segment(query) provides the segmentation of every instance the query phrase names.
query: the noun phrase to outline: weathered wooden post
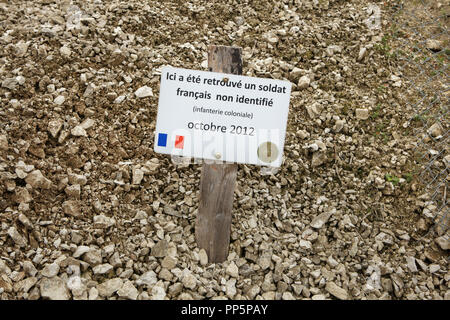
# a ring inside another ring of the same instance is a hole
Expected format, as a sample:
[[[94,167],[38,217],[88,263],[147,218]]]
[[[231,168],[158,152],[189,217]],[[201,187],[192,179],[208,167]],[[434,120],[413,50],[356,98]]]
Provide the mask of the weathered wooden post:
[[[195,232],[198,246],[206,250],[209,262],[213,263],[222,262],[227,258],[230,238],[232,215],[233,200],[237,171],[237,164],[216,163],[212,164],[203,163],[200,187],[200,200]],[[208,57],[208,71],[242,75],[242,60],[241,55],[242,49],[239,47],[217,46],[209,46]]]

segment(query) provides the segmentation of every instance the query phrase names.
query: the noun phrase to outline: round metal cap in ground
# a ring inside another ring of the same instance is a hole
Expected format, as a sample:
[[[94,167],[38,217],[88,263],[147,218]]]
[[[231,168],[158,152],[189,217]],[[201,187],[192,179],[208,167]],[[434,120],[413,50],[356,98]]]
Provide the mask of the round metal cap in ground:
[[[273,162],[274,161],[278,158],[279,150],[278,152],[278,148],[275,143],[268,141],[270,142],[265,142],[261,144],[258,148],[257,154],[259,159],[264,162],[269,163]]]

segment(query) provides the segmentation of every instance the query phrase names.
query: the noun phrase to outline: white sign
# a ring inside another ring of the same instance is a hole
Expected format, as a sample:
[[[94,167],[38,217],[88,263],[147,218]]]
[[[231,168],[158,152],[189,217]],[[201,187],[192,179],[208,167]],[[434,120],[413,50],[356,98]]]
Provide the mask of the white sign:
[[[242,76],[169,67],[162,69],[154,148],[155,152],[186,157],[278,167],[281,165],[286,129],[291,87],[291,83],[287,81]]]

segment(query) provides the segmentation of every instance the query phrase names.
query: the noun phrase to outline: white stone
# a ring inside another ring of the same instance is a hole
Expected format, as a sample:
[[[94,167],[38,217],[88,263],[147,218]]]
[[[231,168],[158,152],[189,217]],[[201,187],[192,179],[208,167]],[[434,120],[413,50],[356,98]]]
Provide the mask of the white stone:
[[[119,278],[114,278],[104,282],[101,284],[97,285],[97,289],[99,294],[104,297],[109,297],[111,296],[121,288],[123,284],[123,280]]]
[[[45,277],[51,278],[56,276],[57,275],[58,275],[60,268],[58,264],[54,262],[55,263],[48,264],[42,269],[41,274]]]
[[[166,296],[166,292],[165,292],[164,288],[158,285],[157,285],[153,287],[151,291],[151,300],[164,300]]]
[[[140,278],[136,280],[136,283],[138,286],[143,285],[151,286],[157,283],[158,280],[157,277],[156,273],[153,271],[149,271],[143,274],[142,274]]]
[[[290,73],[292,77],[296,78],[305,72],[304,71],[304,70],[297,67],[294,67]]]
[[[77,126],[76,126],[71,130],[71,134],[74,136],[87,136],[87,134],[85,130],[86,129],[84,129],[79,125]]]
[[[95,90],[95,86],[92,84],[88,84],[83,94],[83,97],[89,97],[93,95],[91,94],[93,94]]]
[[[426,41],[426,48],[433,51],[438,51],[442,50],[442,41],[435,39],[430,39]]]
[[[103,264],[99,265],[96,266],[92,269],[94,274],[106,274],[113,270],[113,266],[108,263],[107,264]]]
[[[307,250],[312,249],[312,245],[310,241],[304,240],[300,240],[299,243],[300,248],[305,249]]]
[[[238,278],[239,276],[239,272],[238,268],[234,262],[231,262],[227,267],[225,272],[233,278]]]
[[[40,285],[40,291],[41,297],[45,299],[56,300],[70,300],[70,294],[68,289],[65,283],[61,278],[57,277],[51,278],[42,278]]]
[[[79,203],[75,200],[68,200],[64,202],[63,203],[62,207],[63,209],[65,214],[70,215],[75,217],[79,217],[81,215]]]
[[[126,280],[121,289],[117,291],[117,293],[119,296],[119,297],[131,300],[136,300],[138,296],[139,292],[138,291],[130,280]]]
[[[275,36],[272,36],[267,39],[269,43],[274,44],[276,44],[279,40],[279,38]]]
[[[70,173],[68,176],[69,183],[73,185],[75,185],[77,184],[81,186],[86,185],[87,181],[87,180],[86,176],[82,175],[83,174],[78,174]]]
[[[126,97],[125,95],[120,95],[122,96],[118,96],[114,101],[115,104],[119,104],[123,102],[124,101]]]
[[[327,260],[328,265],[333,268],[334,268],[339,265],[338,261],[335,260],[332,255],[330,255]]]
[[[111,218],[104,215],[96,215],[98,216],[94,216],[93,220],[94,224],[94,227],[99,228],[108,228],[114,225],[115,225],[116,222],[114,218]]]
[[[139,220],[146,219],[148,218],[148,214],[143,210],[138,210],[136,213],[136,214],[134,218],[135,220]]]
[[[311,143],[313,144],[310,144],[306,147],[312,150],[311,151],[315,152],[316,151],[320,148],[319,147],[316,143]]]
[[[29,291],[37,282],[38,281],[36,277],[30,277],[17,282],[14,286],[14,291],[19,292],[19,291],[23,291],[25,293]]]
[[[23,268],[27,275],[28,275],[32,277],[36,276],[36,275],[38,272],[34,265],[31,261],[24,261],[23,266]],[[1,268],[0,267],[0,272],[2,272]]]
[[[59,95],[59,96],[55,98],[54,103],[58,105],[62,105],[65,101],[65,97],[63,95]]]
[[[287,291],[283,293],[282,296],[282,300],[295,300],[295,298],[292,294],[292,293]]]
[[[324,212],[320,214],[314,218],[313,219],[310,225],[312,227],[316,229],[318,229],[322,228],[332,215],[332,214],[336,212],[336,209],[332,208],[334,209],[327,211],[329,212]]]
[[[197,280],[194,275],[191,274],[193,273],[187,272],[183,277],[182,282],[185,287],[193,290],[197,285]]]
[[[256,228],[258,226],[257,223],[257,222],[254,217],[252,217],[248,220],[248,224],[250,228]]]
[[[132,184],[137,185],[139,185],[141,182],[144,176],[144,172],[139,168],[134,167],[132,173]]]
[[[170,270],[176,267],[178,261],[177,260],[175,257],[167,255],[162,261],[161,264],[162,267],[167,269]]]
[[[34,188],[50,189],[48,188],[50,188],[52,184],[50,180],[44,177],[40,170],[35,170],[30,173],[29,173],[25,179],[26,182]]]
[[[112,243],[108,245],[104,247],[103,248],[103,252],[106,256],[107,257],[111,256],[110,255],[114,253],[115,245],[116,244]]]
[[[2,87],[12,90],[14,90],[16,87],[18,83],[17,79],[15,78],[5,78],[2,82]]]
[[[450,248],[450,239],[448,235],[446,236],[442,236],[435,239],[435,242],[440,246],[442,250],[449,250]]]
[[[264,270],[270,267],[271,263],[271,258],[272,254],[270,252],[266,251],[267,252],[263,252],[263,254],[259,257],[258,261],[258,265]]]
[[[81,245],[80,247],[79,245],[73,255],[74,258],[78,258],[80,257],[85,253],[89,252],[90,250],[91,249],[87,246],[85,246]]]
[[[298,85],[297,85],[299,89],[303,89],[307,88],[310,84],[310,78],[306,75],[305,75],[301,77],[298,82]]]
[[[67,58],[70,57],[71,53],[71,49],[66,46],[64,46],[60,48],[60,51],[61,55]]]
[[[135,93],[136,97],[141,98],[150,97],[148,96],[153,96],[153,93],[151,88],[147,86],[143,86],[135,91]]]
[[[346,290],[338,286],[333,282],[327,282],[325,289],[332,295],[341,300],[347,300],[348,298],[348,294]]]
[[[298,135],[300,139],[305,139],[309,137],[310,135],[307,131],[303,130],[298,130],[297,132],[297,136]]]
[[[99,296],[99,292],[98,292],[97,288],[93,287],[89,290],[89,298],[87,299],[92,300],[97,300],[98,296]]]
[[[20,247],[26,247],[28,243],[25,237],[24,237],[19,233],[15,227],[10,227],[7,232],[14,242],[14,243]]]
[[[21,169],[25,172],[30,172],[34,169],[34,165],[27,165],[22,161],[21,160],[16,164],[16,168]]]
[[[320,115],[321,110],[316,103],[315,103],[311,105],[307,105],[306,108],[308,115],[311,119],[315,119],[316,117]]]
[[[208,263],[208,257],[206,252],[205,249],[201,249],[199,252],[199,257],[200,263],[202,266],[206,266]]]
[[[76,275],[72,276],[67,280],[67,286],[71,291],[74,297],[82,297],[84,293],[85,293],[87,288],[86,287],[83,283],[80,277],[81,276]]]
[[[226,294],[231,300],[235,296],[237,291],[236,288],[236,279],[229,279],[226,283],[225,287],[226,289]]]
[[[82,260],[88,263],[89,265],[94,266],[98,265],[102,263],[102,259],[101,250],[93,248],[89,248],[91,249],[83,255]]]
[[[428,131],[432,136],[436,138],[442,135],[442,125],[441,127],[440,123],[436,122],[428,129]]]
[[[249,299],[253,300],[261,291],[261,289],[259,285],[255,284],[248,290],[247,295]]]
[[[396,87],[401,87],[402,82],[400,77],[399,77],[395,75],[391,75],[391,81],[393,81],[393,86]]]
[[[361,47],[358,55],[357,61],[361,61],[366,55],[367,51],[366,47]]]
[[[335,52],[336,53],[340,53],[342,51],[342,47],[337,45],[330,45],[326,48],[325,52],[326,52],[328,56],[333,56]]]
[[[23,57],[26,55],[28,48],[30,44],[30,41],[26,42],[25,42],[21,40],[21,41],[18,42],[15,47],[16,51],[16,56],[19,57]]]
[[[315,270],[311,272],[310,271],[310,275],[316,279],[318,279],[321,275],[321,271],[322,270],[319,269]]]
[[[85,119],[80,125],[79,125],[82,129],[87,130],[94,126],[95,122],[96,121],[90,118]]]
[[[57,120],[53,120],[49,121],[47,129],[49,131],[53,138],[56,138],[63,125],[63,121],[58,119]]]
[[[25,77],[21,76],[17,76],[16,79],[16,80],[19,85],[23,85],[24,84],[26,80]]]
[[[0,260],[0,274],[3,274],[10,275],[11,271],[11,270],[7,265],[1,258]]]
[[[370,110],[366,109],[359,108],[355,110],[355,114],[357,119],[365,120],[368,119],[369,115],[369,111]]]
[[[408,269],[412,272],[417,272],[418,270],[415,262],[415,258],[410,256],[408,256],[405,258],[407,263]]]
[[[338,133],[339,132],[343,129],[345,124],[345,120],[336,120],[335,125],[333,128],[334,131]]]
[[[429,264],[429,269],[430,273],[434,273],[440,270],[440,265],[436,264],[431,264],[430,266]]]

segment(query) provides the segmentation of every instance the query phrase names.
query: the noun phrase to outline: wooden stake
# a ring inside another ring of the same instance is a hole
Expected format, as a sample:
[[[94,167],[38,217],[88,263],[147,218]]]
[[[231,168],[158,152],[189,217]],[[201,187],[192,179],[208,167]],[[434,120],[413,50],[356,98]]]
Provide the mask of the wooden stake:
[[[214,263],[223,262],[227,258],[230,239],[233,200],[237,171],[237,164],[208,164],[204,163],[202,169],[202,174],[200,184],[200,200],[195,232],[198,246],[206,250],[209,262]],[[238,47],[218,46],[210,46],[208,53],[208,67],[209,71],[241,75],[242,73],[242,60],[241,55],[242,49]]]

